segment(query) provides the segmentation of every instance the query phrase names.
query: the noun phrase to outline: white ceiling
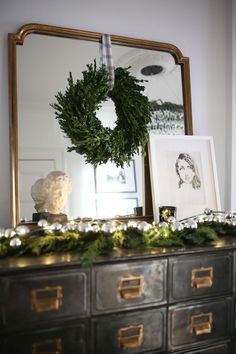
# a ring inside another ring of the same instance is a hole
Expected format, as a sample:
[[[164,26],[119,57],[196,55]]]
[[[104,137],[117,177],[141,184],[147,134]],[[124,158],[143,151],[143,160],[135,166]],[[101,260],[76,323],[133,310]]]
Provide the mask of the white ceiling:
[[[100,44],[92,41],[80,40],[32,34],[27,36],[23,46],[17,46],[17,76],[18,94],[19,102],[29,105],[36,105],[49,104],[55,101],[54,97],[57,92],[65,89],[69,72],[72,72],[74,79],[81,78],[83,70],[86,70],[86,65],[93,62],[95,58],[99,66],[100,62]],[[140,79],[149,80],[144,84],[146,87],[145,93],[150,100],[159,99],[171,101],[175,103],[182,103],[182,91],[180,66],[175,64],[174,59],[169,53],[117,45],[112,45],[113,58],[115,67],[119,66],[126,67],[131,66],[130,73]],[[141,74],[140,70],[145,66],[154,64],[163,66],[163,72],[155,76],[146,77]]]

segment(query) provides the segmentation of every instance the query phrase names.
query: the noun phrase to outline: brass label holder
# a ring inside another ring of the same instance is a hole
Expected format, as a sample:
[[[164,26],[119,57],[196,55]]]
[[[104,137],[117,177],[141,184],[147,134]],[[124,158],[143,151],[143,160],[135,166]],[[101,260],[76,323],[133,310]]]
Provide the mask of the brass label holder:
[[[138,298],[142,296],[144,292],[144,276],[142,275],[132,276],[134,275],[128,275],[130,276],[125,276],[119,279],[118,284],[118,292],[120,297],[124,299]]]
[[[57,338],[55,339],[48,339],[41,342],[38,342],[32,343],[32,347],[31,354],[61,354],[62,352],[62,342],[61,338]]]
[[[138,325],[132,325],[118,329],[118,346],[121,348],[126,349],[137,348],[141,346],[144,340],[144,326],[145,325],[142,324]]]
[[[213,315],[210,311],[209,313],[203,313],[196,315],[192,315],[191,318],[190,329],[191,333],[193,333],[197,335],[208,334],[212,332],[213,319]]]
[[[197,288],[207,288],[212,287],[213,283],[213,267],[207,267],[209,268],[200,267],[202,268],[194,269],[192,270],[191,285],[192,287]]]
[[[54,311],[58,311],[62,305],[62,287],[60,286],[50,287],[48,286],[44,288],[32,289],[31,294],[31,299],[32,311],[39,313],[40,312]]]

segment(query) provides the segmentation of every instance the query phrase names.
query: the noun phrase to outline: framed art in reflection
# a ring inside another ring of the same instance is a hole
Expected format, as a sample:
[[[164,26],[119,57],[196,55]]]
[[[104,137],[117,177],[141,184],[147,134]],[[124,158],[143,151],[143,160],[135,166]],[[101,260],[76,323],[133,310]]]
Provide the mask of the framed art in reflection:
[[[149,149],[150,169],[154,216],[155,221],[159,222],[159,207],[163,205],[169,205],[177,207],[177,219],[179,220],[199,214],[203,213],[205,208],[209,208],[213,210],[221,210],[215,157],[213,139],[214,138],[205,136],[190,136],[162,135],[150,134],[149,141]]]
[[[98,193],[117,193],[136,192],[137,190],[136,178],[135,163],[134,161],[131,161],[130,165],[125,164],[124,168],[118,167],[113,163],[110,162],[96,166],[94,170],[95,176],[95,191]]]
[[[154,133],[164,135],[185,135],[184,116],[184,108],[182,104],[177,104],[170,102],[164,102],[159,99],[151,102],[154,110],[152,116],[151,122],[148,126],[149,133]]]
[[[97,218],[105,218],[103,217],[109,218],[125,216],[134,215],[134,208],[138,206],[138,198],[101,198],[96,200],[96,210]]]

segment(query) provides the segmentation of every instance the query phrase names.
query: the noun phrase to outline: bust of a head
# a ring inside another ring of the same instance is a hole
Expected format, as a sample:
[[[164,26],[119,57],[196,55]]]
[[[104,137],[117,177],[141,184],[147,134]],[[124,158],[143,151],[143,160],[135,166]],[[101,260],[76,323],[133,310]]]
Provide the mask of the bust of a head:
[[[35,203],[35,208],[37,212],[48,212],[54,214],[59,214],[63,209],[67,200],[68,196],[72,189],[72,185],[70,177],[65,174],[64,172],[60,171],[52,171],[44,178],[39,179],[32,185],[31,190],[31,195]]]

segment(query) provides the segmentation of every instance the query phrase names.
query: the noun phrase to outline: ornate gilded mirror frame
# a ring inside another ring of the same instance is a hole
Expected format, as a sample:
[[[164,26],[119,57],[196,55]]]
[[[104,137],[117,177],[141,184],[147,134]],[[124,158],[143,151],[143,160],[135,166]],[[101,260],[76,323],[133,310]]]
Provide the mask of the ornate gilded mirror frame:
[[[14,226],[20,221],[19,198],[18,144],[18,119],[17,96],[17,56],[16,51],[17,45],[23,45],[26,36],[33,33],[59,37],[79,39],[100,42],[102,37],[101,33],[54,26],[41,24],[26,24],[19,29],[16,33],[10,33],[8,36],[8,53],[9,57],[8,61],[9,73],[9,102],[10,146],[11,192],[11,211],[12,225]],[[180,50],[175,46],[171,44],[147,40],[114,35],[111,35],[111,42],[114,44],[139,48],[156,50],[169,53],[174,57],[175,63],[181,65],[182,84],[185,127],[185,134],[192,134],[192,119],[191,98],[190,77],[189,58],[183,56]],[[145,168],[145,190],[146,214],[151,216],[152,210],[150,181],[148,161],[146,157]]]

